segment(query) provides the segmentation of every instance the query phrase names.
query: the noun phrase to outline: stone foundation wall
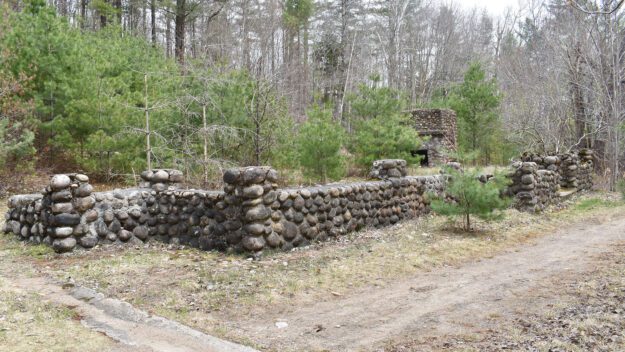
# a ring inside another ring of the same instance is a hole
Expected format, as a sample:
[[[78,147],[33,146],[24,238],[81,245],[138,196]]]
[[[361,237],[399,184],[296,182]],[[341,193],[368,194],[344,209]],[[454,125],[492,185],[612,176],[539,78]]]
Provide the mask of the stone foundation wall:
[[[79,248],[89,249],[98,244],[125,244],[136,245],[152,240],[176,244],[182,244],[207,250],[228,250],[258,252],[268,248],[288,249],[344,234],[366,226],[383,227],[429,212],[428,192],[441,193],[444,188],[444,176],[402,177],[385,180],[345,184],[332,184],[305,188],[279,189],[277,185],[278,173],[269,167],[249,167],[229,170],[224,175],[224,191],[186,190],[175,187],[181,179],[162,175],[152,178],[157,170],[144,177],[146,187],[93,193],[86,177],[74,175],[55,175],[42,195],[23,195],[10,197],[5,232],[12,232],[24,240],[51,245],[57,252],[67,252]],[[164,170],[170,175],[179,175],[175,170]]]

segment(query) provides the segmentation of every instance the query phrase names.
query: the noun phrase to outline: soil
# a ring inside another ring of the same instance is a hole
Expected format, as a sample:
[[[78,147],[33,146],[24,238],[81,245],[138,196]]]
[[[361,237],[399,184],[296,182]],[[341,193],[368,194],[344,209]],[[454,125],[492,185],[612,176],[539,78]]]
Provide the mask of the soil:
[[[553,278],[572,277],[580,279],[597,264],[597,257],[611,253],[622,253],[621,244],[625,243],[625,219],[607,220],[596,219],[593,223],[576,224],[540,239],[531,245],[518,247],[498,256],[457,267],[450,267],[418,275],[408,280],[397,282],[383,288],[367,288],[356,294],[300,307],[294,302],[289,310],[262,316],[244,317],[235,322],[232,327],[241,330],[263,349],[281,351],[329,351],[392,350],[404,340],[427,342],[417,347],[403,350],[428,350],[427,341],[442,340],[446,337],[474,334],[492,328],[492,317],[505,317],[551,305],[559,300],[558,291],[562,289]],[[537,298],[535,292],[540,289],[547,294]],[[553,285],[545,289],[544,285]],[[620,320],[625,320],[621,313]]]

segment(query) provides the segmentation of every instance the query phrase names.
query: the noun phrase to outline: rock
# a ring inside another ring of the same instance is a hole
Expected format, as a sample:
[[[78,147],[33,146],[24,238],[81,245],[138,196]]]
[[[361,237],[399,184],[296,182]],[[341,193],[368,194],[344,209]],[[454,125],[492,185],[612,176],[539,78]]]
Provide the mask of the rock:
[[[119,232],[118,237],[118,238],[122,241],[126,242],[127,241],[132,237],[133,233],[127,230],[123,229]]]
[[[75,247],[77,242],[75,238],[71,237],[67,237],[69,238],[60,239],[56,239],[52,242],[52,246],[55,251],[59,253],[67,252],[71,251]]]
[[[251,199],[252,198],[258,198],[262,196],[264,192],[263,186],[259,185],[253,185],[243,189],[243,197]]]
[[[264,182],[266,177],[267,171],[261,167],[248,167],[243,170],[242,175],[242,182],[247,185],[252,184],[258,184]]]
[[[53,176],[50,182],[50,186],[51,186],[53,190],[61,190],[69,187],[71,183],[71,179],[66,175],[62,174],[58,174]]]
[[[92,208],[95,204],[95,198],[91,196],[86,196],[88,197],[76,198],[72,201],[77,210],[83,212],[88,210]]]
[[[148,237],[149,233],[149,229],[145,226],[138,226],[133,229],[133,235],[138,238],[145,241]]]
[[[57,225],[68,226],[72,226],[76,225],[80,223],[80,218],[81,218],[79,214],[71,214],[64,213],[54,216],[54,223]]]
[[[72,199],[72,195],[70,190],[68,189],[64,189],[59,191],[51,193],[51,200],[54,202],[67,202],[71,200]]]
[[[167,171],[163,170],[156,170],[152,176],[150,181],[156,183],[161,183],[168,182],[169,180],[169,175]]]
[[[245,236],[242,241],[242,244],[244,248],[250,251],[259,251],[264,248],[266,242],[264,238],[261,236]]]
[[[521,177],[521,182],[524,184],[531,184],[535,182],[535,179],[533,175],[531,174],[526,174]]]
[[[80,197],[85,197],[90,196],[93,191],[93,188],[90,184],[86,183],[82,183],[74,192],[75,196]]]
[[[56,238],[64,238],[72,235],[74,229],[72,228],[74,227],[57,227],[56,229],[55,227],[54,233]]]
[[[113,211],[109,210],[105,210],[103,214],[103,220],[107,223],[109,223],[115,219],[115,215],[114,215]]]
[[[284,228],[283,237],[288,240],[292,240],[293,239],[298,235],[299,231],[297,225],[291,222],[285,222],[283,226]]]
[[[274,248],[280,247],[283,241],[281,237],[275,232],[271,232],[266,238],[266,241],[268,245]]]
[[[223,181],[228,184],[233,184],[237,182],[239,178],[240,173],[235,169],[229,169],[224,172],[223,177]]]
[[[255,224],[250,224],[245,226],[245,231],[249,234],[253,235],[254,236],[258,236],[264,233],[265,231],[265,227],[263,224],[259,223],[253,223]]]
[[[87,175],[81,174],[76,174],[74,177],[77,181],[82,182],[87,182],[89,181],[89,177]]]
[[[169,182],[176,183],[180,183],[184,181],[184,176],[182,172],[178,170],[170,170],[169,175]]]
[[[262,205],[259,205],[255,207],[248,210],[245,215],[245,220],[248,222],[262,221],[270,217],[271,213],[270,209],[269,209]]]
[[[78,242],[82,247],[87,248],[91,248],[95,246],[98,242],[98,237],[96,233],[89,232],[86,235],[81,237]]]
[[[98,219],[98,214],[97,210],[93,209],[89,209],[91,210],[86,211],[84,215],[86,221],[88,222],[92,222]]]
[[[56,214],[63,213],[69,213],[73,212],[74,208],[73,209],[72,203],[55,203],[51,205],[51,209],[52,213]]]

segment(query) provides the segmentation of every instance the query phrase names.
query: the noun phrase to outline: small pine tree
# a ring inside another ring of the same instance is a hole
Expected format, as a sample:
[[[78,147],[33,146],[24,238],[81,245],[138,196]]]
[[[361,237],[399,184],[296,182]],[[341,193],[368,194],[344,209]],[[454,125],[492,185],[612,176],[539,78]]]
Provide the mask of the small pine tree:
[[[340,152],[345,138],[345,133],[342,127],[332,120],[332,108],[328,107],[323,107],[315,106],[307,111],[308,121],[303,124],[298,135],[298,149],[299,161],[305,176],[311,178],[325,182],[340,178],[345,174],[344,159]]]
[[[447,172],[450,176],[445,193],[456,201],[450,202],[439,197],[433,200],[430,207],[436,212],[454,219],[461,217],[463,222],[463,229],[468,232],[471,228],[471,215],[487,221],[500,219],[504,214],[498,210],[504,210],[510,204],[509,199],[501,197],[501,192],[506,185],[506,178],[502,175],[497,175],[484,184],[478,180],[481,170],[477,169],[469,170],[458,170],[448,169]]]

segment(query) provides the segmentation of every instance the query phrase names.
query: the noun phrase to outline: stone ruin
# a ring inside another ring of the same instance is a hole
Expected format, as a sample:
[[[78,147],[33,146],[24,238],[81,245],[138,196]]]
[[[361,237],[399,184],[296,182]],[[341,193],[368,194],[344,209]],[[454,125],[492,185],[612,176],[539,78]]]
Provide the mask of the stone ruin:
[[[418,132],[421,137],[426,137],[429,139],[417,150],[412,154],[421,156],[421,166],[431,167],[442,165],[449,161],[444,152],[456,151],[457,147],[457,139],[456,115],[454,111],[449,109],[417,109],[410,111],[414,122],[414,127]]]
[[[144,181],[140,187],[106,192],[93,192],[86,175],[55,175],[42,194],[14,196],[10,198],[4,231],[12,233],[23,240],[50,245],[59,253],[91,248],[98,244],[122,244],[139,245],[151,240],[211,250],[259,252],[271,248],[285,250],[334,237],[365,227],[385,227],[405,219],[417,217],[429,211],[428,193],[442,193],[444,186],[444,175],[424,176],[406,176],[405,170],[396,172],[406,162],[394,160],[375,163],[387,171],[382,180],[330,184],[299,188],[280,188],[277,184],[279,177],[277,172],[269,167],[247,167],[228,170],[223,174],[224,189],[219,191],[181,189],[182,175],[178,170],[162,169],[147,171],[140,175]]]
[[[593,183],[593,154],[591,149],[583,149],[578,152],[570,152],[557,155],[545,156],[534,154],[524,154],[520,161],[514,162],[511,166],[511,170],[508,176],[512,182],[507,191],[509,195],[515,197],[515,204],[518,209],[529,211],[540,211],[549,205],[559,201],[561,190],[591,190]]]
[[[374,161],[370,176],[376,180],[351,183],[337,183],[299,188],[282,188],[278,186],[279,174],[270,167],[246,167],[227,170],[223,176],[224,190],[182,189],[183,175],[179,170],[160,169],[143,172],[141,176],[144,181],[139,187],[105,192],[94,192],[87,176],[82,174],[54,175],[41,194],[17,195],[9,198],[4,232],[12,233],[22,240],[50,245],[58,252],[68,252],[78,248],[87,249],[100,244],[122,244],[139,245],[151,240],[194,247],[201,249],[257,253],[266,249],[286,250],[335,237],[366,227],[383,227],[430,212],[428,194],[443,195],[448,175],[407,176],[405,160],[390,159]],[[511,165],[509,176],[511,182],[505,193],[515,199],[514,206],[523,211],[539,211],[560,199],[560,185],[575,185],[580,191],[592,188],[592,152],[584,150],[579,153],[556,156],[526,156]],[[456,162],[449,167],[461,167]],[[489,182],[486,176],[482,182]]]

